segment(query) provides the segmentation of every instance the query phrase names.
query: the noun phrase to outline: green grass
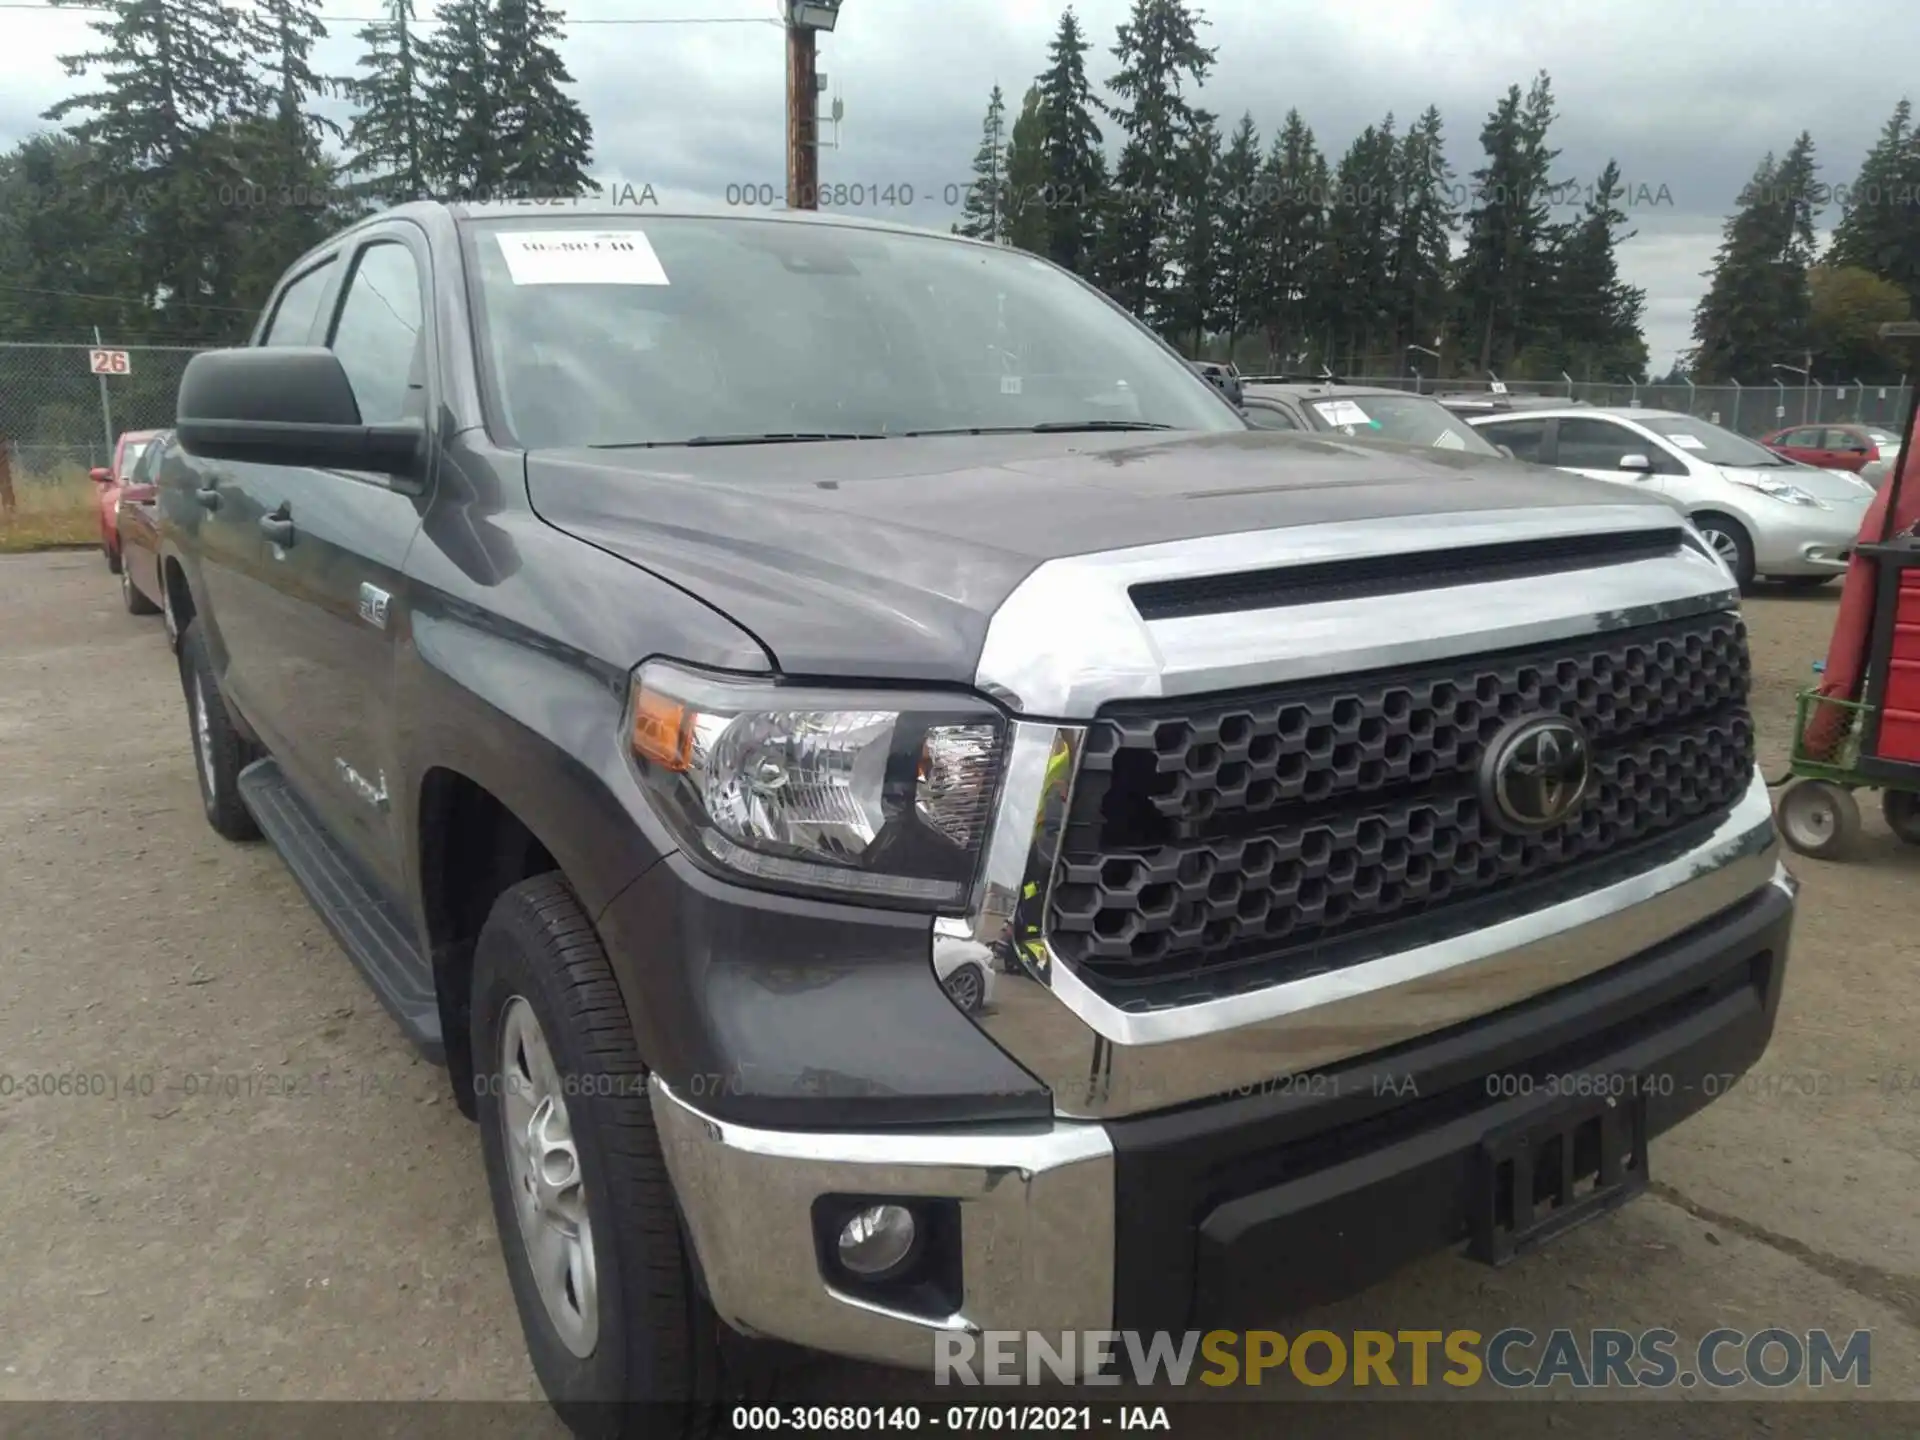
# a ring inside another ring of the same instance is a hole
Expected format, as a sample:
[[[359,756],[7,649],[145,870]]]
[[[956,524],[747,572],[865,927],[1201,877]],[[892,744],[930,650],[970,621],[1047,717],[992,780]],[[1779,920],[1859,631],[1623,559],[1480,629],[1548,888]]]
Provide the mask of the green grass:
[[[74,466],[47,473],[16,473],[13,477],[14,511],[0,514],[0,554],[73,547],[92,547],[99,543],[96,488],[84,470]]]

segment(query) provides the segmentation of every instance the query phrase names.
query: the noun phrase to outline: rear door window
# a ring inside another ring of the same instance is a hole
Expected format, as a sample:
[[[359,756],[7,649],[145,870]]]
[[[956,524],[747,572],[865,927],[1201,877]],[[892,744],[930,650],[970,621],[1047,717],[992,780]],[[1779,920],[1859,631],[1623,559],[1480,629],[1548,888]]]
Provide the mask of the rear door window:
[[[1508,447],[1517,459],[1537,463],[1545,463],[1544,450],[1548,421],[1544,419],[1517,419],[1486,424],[1475,428],[1491,443]]]

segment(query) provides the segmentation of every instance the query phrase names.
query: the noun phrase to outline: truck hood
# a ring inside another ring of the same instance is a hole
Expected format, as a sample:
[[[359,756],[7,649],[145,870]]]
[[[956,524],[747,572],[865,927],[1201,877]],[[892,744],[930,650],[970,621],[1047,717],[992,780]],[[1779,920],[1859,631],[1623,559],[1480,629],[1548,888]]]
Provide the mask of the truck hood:
[[[706,601],[756,636],[780,670],[792,675],[971,684],[990,619],[1014,587],[1046,559],[1190,538],[1382,517],[1619,503],[1618,488],[1505,461],[1283,433],[1135,434],[964,436],[695,448],[537,451],[526,457],[530,500],[546,523],[646,569]]]

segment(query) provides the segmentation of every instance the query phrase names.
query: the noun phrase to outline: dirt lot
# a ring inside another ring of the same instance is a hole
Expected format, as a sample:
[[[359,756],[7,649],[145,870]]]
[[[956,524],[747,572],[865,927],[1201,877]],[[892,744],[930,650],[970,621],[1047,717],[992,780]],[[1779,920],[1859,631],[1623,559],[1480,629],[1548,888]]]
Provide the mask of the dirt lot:
[[[0,558],[0,1060],[0,1308],[0,1399],[259,1398],[521,1398],[535,1395],[493,1235],[475,1135],[450,1102],[442,1075],[415,1060],[268,848],[222,843],[201,817],[177,679],[157,621],[128,617],[97,553]],[[1920,955],[1913,942],[1920,854],[1893,841],[1869,803],[1867,852],[1845,867],[1795,860],[1806,890],[1780,1029],[1758,1079],[1655,1147],[1656,1194],[1500,1273],[1443,1256],[1289,1329],[1669,1326],[1692,1338],[1715,1327],[1872,1330],[1872,1396],[1920,1399]],[[1751,601],[1765,761],[1777,766],[1794,690],[1826,645],[1833,597]],[[858,1399],[893,1382],[827,1364],[802,1389]],[[24,1095],[27,1075],[81,1076],[84,1094]]]

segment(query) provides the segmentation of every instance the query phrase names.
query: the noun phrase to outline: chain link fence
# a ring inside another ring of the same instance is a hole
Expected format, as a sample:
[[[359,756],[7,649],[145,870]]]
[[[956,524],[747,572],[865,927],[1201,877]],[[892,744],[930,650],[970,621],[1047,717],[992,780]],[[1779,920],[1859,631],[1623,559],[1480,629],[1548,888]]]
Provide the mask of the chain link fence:
[[[179,380],[196,347],[114,346],[110,338],[98,346],[49,343],[0,342],[0,506],[11,509],[16,498],[25,490],[83,483],[89,469],[110,464],[115,436],[125,431],[167,427],[173,423]],[[96,362],[113,373],[95,374]]]
[[[1597,406],[1671,411],[1686,414],[1753,438],[1785,428],[1824,424],[1866,424],[1901,431],[1913,391],[1905,384],[1724,385],[1638,384],[1564,381],[1502,381],[1508,393],[1555,398]],[[1437,393],[1490,393],[1495,382],[1488,380],[1438,380],[1413,376],[1342,376],[1346,383]]]
[[[114,437],[123,431],[171,426],[180,377],[196,348],[184,346],[114,346],[110,338],[98,346],[52,343],[0,342],[0,504],[9,507],[22,487],[69,484],[84,479],[89,468],[110,464]],[[1725,385],[1625,384],[1565,381],[1506,381],[1506,391],[1606,406],[1677,411],[1753,437],[1794,426],[1843,423],[1880,425],[1898,432],[1906,417],[1912,389],[1905,384]],[[1496,382],[1399,376],[1341,376],[1352,383],[1436,393],[1491,390]],[[96,361],[111,373],[95,373]]]

